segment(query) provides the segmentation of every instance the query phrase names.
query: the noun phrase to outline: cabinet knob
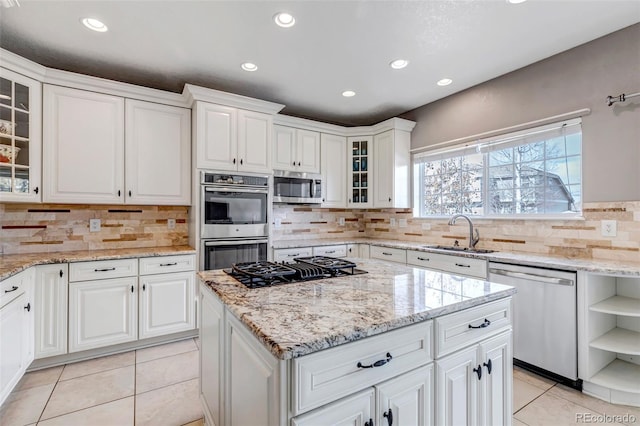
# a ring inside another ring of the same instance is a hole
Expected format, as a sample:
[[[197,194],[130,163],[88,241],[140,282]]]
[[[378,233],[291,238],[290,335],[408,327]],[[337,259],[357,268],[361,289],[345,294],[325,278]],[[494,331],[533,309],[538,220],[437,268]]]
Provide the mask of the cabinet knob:
[[[142,286],[143,291],[146,291],[146,284],[143,284],[143,288]]]
[[[393,409],[389,408],[388,412],[383,413],[383,417],[386,418],[387,418],[388,424],[390,426],[394,425],[393,424],[393,417],[392,410]]]
[[[292,164],[294,167],[296,164],[296,163],[294,160]]]
[[[131,289],[131,293],[134,293],[134,287],[132,284]]]
[[[59,272],[59,276],[62,277],[63,277],[63,272],[62,268]]]
[[[240,159],[240,165],[243,165],[243,159]]]
[[[477,373],[478,380],[481,380],[482,374],[482,367],[479,363],[478,367],[473,369],[473,372]]]
[[[35,194],[38,194],[39,193],[39,189],[40,188],[36,187],[34,189]]]
[[[232,162],[234,163],[232,164],[236,164],[236,159],[234,158]]]
[[[128,192],[128,196],[131,197],[132,196],[132,192],[130,189]]]
[[[491,374],[492,370],[492,362],[490,358],[487,363],[483,363],[483,366],[487,367],[488,373],[489,374]]]
[[[26,312],[30,312],[31,308],[30,303],[28,303],[24,308],[26,310],[28,311]]]
[[[117,193],[118,197],[122,196],[121,195],[121,191],[119,189]]]
[[[301,162],[298,162],[298,166],[302,165],[301,164]]]
[[[389,196],[388,201],[391,202],[391,197],[390,198]]]

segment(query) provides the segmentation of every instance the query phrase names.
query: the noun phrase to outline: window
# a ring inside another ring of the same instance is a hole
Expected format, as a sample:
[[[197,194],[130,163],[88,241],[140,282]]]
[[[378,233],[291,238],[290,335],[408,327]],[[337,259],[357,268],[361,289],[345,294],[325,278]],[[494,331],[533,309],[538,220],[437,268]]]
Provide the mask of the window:
[[[580,119],[565,122],[469,143],[462,147],[436,152],[428,152],[414,156],[414,215],[422,217],[437,216],[447,216],[460,213],[480,216],[499,217],[524,215],[547,216],[572,214],[577,215],[581,210],[581,132]]]

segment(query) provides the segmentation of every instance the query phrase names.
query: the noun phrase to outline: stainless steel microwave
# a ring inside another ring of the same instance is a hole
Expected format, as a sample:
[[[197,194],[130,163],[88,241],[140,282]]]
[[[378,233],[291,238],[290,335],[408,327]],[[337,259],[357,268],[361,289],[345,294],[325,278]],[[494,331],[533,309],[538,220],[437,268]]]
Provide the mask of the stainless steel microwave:
[[[322,182],[320,174],[275,170],[273,181],[273,203],[318,204],[322,202]]]

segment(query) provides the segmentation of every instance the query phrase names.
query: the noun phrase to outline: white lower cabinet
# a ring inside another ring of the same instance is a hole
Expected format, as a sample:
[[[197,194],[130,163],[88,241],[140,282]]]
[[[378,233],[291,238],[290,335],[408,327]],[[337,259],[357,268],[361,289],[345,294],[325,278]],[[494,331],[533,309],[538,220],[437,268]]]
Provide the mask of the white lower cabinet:
[[[456,352],[436,361],[436,392],[437,398],[436,425],[510,425],[512,421],[512,377],[511,332],[509,331],[481,343]]]
[[[35,268],[36,275],[34,297],[35,325],[35,359],[43,358],[67,353],[68,280],[68,264],[53,264],[51,265],[40,265]]]
[[[372,387],[366,390],[345,398],[337,402],[315,410],[309,413],[294,418],[290,421],[293,426],[316,426],[320,425],[343,426],[373,426],[373,420],[375,408],[375,391]]]
[[[74,282],[69,283],[69,353],[111,345],[133,341],[137,339],[137,276],[99,280]]]
[[[194,301],[195,285],[193,272],[181,272],[175,273],[141,276],[139,280],[139,307],[140,313],[139,338],[148,338],[188,330],[195,328]]]
[[[256,425],[273,426],[280,425],[286,418],[286,398],[282,392],[285,388],[284,383],[284,362],[273,357],[244,327],[241,323],[229,315],[226,322],[225,331],[226,346],[228,350],[225,362],[226,382],[224,386],[225,394],[229,396],[225,401],[225,412],[223,425],[235,426]]]
[[[377,393],[376,416],[377,420],[375,424],[380,425],[432,425],[434,411],[433,402],[434,398],[433,363],[426,366],[410,372],[376,386]]]
[[[33,334],[33,317],[34,311],[32,298],[34,275],[33,270],[27,270],[0,282],[0,405],[4,402],[33,360],[34,355]]]
[[[437,356],[437,342],[433,331],[445,327],[459,328],[457,318],[465,319],[501,309],[512,302],[510,298],[472,308],[363,339],[289,360],[281,360],[272,355],[247,327],[230,312],[206,284],[200,284],[200,337],[201,399],[207,425],[291,425],[295,426],[336,425],[381,426],[404,425],[512,425],[512,360],[510,323],[478,328],[481,338],[463,346]],[[448,320],[439,326],[437,321],[445,316]],[[470,329],[466,322],[464,328]]]

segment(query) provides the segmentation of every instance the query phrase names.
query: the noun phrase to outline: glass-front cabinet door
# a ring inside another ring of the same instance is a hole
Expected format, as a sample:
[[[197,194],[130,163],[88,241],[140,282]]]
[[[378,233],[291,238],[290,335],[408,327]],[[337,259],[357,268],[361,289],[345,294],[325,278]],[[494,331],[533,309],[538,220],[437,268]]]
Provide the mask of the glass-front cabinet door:
[[[41,200],[41,108],[41,83],[0,67],[0,202],[22,201],[37,202]]]
[[[348,140],[348,154],[349,158],[348,165],[348,174],[347,203],[348,207],[370,207],[372,204],[372,195],[371,184],[373,180],[371,171],[372,165],[371,157],[372,151],[372,137],[350,137]]]

